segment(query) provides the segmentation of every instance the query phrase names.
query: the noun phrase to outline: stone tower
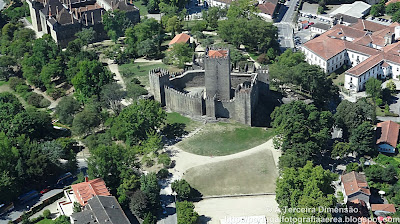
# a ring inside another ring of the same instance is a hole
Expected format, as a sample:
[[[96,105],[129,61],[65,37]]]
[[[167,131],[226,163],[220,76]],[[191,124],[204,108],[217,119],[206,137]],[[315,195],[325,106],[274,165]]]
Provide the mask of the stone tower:
[[[205,77],[205,81],[206,97],[209,98],[215,98],[219,100],[231,100],[231,87],[230,70],[231,63],[230,65],[229,49],[220,49],[216,50],[210,49],[209,51],[208,49],[204,58]]]

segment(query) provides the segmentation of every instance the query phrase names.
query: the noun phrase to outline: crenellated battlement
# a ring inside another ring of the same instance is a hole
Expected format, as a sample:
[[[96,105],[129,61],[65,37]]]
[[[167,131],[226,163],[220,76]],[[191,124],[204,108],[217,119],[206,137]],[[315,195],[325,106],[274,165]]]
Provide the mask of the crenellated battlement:
[[[197,93],[193,95],[182,92],[173,88],[168,86],[164,86],[164,87],[166,91],[170,91],[178,95],[181,95],[185,97],[192,98],[197,98],[195,99],[201,98],[203,92]]]

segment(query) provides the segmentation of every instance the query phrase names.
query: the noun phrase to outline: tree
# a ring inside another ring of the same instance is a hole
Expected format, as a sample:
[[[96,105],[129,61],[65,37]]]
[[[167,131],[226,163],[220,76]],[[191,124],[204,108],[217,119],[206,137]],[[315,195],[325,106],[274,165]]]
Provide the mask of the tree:
[[[187,181],[183,179],[179,180],[177,180],[172,183],[171,187],[173,191],[177,193],[177,196],[179,200],[187,200],[190,198],[191,192],[191,187]]]
[[[166,59],[168,63],[173,64],[179,67],[179,68],[183,68],[185,64],[186,63],[191,61],[192,59],[193,54],[193,50],[188,44],[184,43],[177,43],[172,46],[171,50],[167,52],[167,57]]]
[[[387,14],[392,15],[397,12],[400,8],[400,4],[397,2],[393,3],[389,3],[385,8],[386,15]]]
[[[54,224],[70,224],[70,219],[66,216],[64,215],[62,215],[60,216],[54,220]]]
[[[101,91],[101,87],[113,81],[113,74],[103,67],[103,65],[98,61],[94,61],[84,60],[78,64],[79,70],[76,75],[72,79],[72,83],[79,94],[80,94],[85,98],[89,98],[94,95],[99,95],[100,91]]]
[[[353,149],[349,143],[343,142],[335,142],[332,152],[331,156],[333,157],[331,158],[337,158],[335,157],[343,158],[353,151],[352,151]]]
[[[141,141],[147,139],[148,134],[152,132],[154,133],[164,122],[166,115],[165,111],[161,108],[159,103],[155,101],[149,100],[140,100],[135,102],[129,106],[123,109],[116,119],[112,126],[111,130],[114,136],[118,139],[126,141],[127,144],[130,145],[138,141]]]
[[[396,90],[396,84],[391,80],[386,84],[386,88],[390,90],[391,93],[394,93]]]
[[[152,39],[147,39],[139,43],[137,47],[138,51],[137,50],[138,55],[141,55],[149,58],[154,57],[157,53],[157,43]]]
[[[394,13],[392,17],[392,21],[395,22],[400,22],[400,11],[398,11]]]
[[[197,32],[201,32],[205,30],[206,30],[207,26],[207,22],[203,20],[199,20],[197,21],[196,22],[194,26],[192,26],[192,27],[190,31],[191,31],[191,33]]]
[[[79,203],[75,201],[73,204],[73,213],[76,213],[81,212],[82,209],[80,204]]]
[[[349,141],[351,146],[353,150],[354,151],[362,155],[368,154],[374,151],[374,129],[370,122],[363,122],[363,123],[353,130],[350,137]]]
[[[376,4],[371,7],[370,14],[375,17],[377,17],[383,15],[385,11],[385,5],[383,4],[378,3],[380,4]]]
[[[369,78],[365,85],[366,91],[367,94],[375,100],[380,97],[381,97],[382,91],[381,85],[382,83],[381,81],[375,78]]]
[[[106,12],[103,16],[103,22],[104,28],[107,33],[108,36],[115,42],[123,35],[125,31],[131,24],[124,11],[116,10],[111,10]]]
[[[286,218],[292,217],[293,218],[303,218],[312,217],[325,218],[332,217],[331,212],[319,212],[313,213],[312,211],[298,212],[291,212],[286,209],[282,210],[284,208],[317,208],[321,206],[327,208],[336,206],[336,199],[334,195],[334,190],[330,183],[337,178],[336,174],[332,173],[328,170],[324,170],[321,166],[313,166],[311,162],[307,162],[306,166],[299,168],[290,168],[284,169],[281,178],[277,179],[276,199],[282,212],[281,215]]]
[[[88,28],[81,29],[83,30],[79,32],[75,34],[75,35],[82,44],[82,45],[87,46],[95,40],[96,35],[96,31],[91,27],[90,28],[86,29]]]
[[[202,15],[203,19],[207,22],[207,26],[208,26],[212,29],[216,29],[218,26],[218,21],[220,17],[220,8],[218,7],[211,7],[207,10],[203,10],[202,13]]]
[[[132,99],[135,100],[137,100],[140,96],[148,94],[147,90],[144,88],[139,84],[135,83],[131,81],[132,82],[127,83],[127,96]]]
[[[232,3],[229,7],[227,14],[228,19],[245,18],[249,18],[253,16],[253,13],[257,12],[257,9],[251,0],[237,0],[239,1],[232,2]]]
[[[176,32],[180,33],[182,28],[182,26],[181,22],[178,18],[177,16],[172,16],[172,17],[168,19],[166,26],[166,31],[171,33],[172,36],[175,36]]]
[[[178,224],[196,224],[198,220],[199,216],[197,212],[194,211],[194,206],[192,202],[184,201],[180,202],[177,202],[176,205],[177,214],[178,220]]]
[[[81,106],[79,102],[73,97],[72,96],[68,96],[62,98],[56,107],[55,112],[57,116],[61,123],[71,125],[73,121],[74,117],[75,114],[80,110]]]
[[[116,83],[110,83],[102,87],[101,93],[100,95],[101,101],[105,104],[107,108],[111,109],[117,116],[122,109],[122,106],[121,102],[126,95],[127,95],[126,91],[122,90],[122,86]]]
[[[140,190],[145,194],[148,199],[149,203],[149,207],[151,211],[155,211],[159,208],[160,198],[160,186],[158,185],[158,181],[155,173],[150,173],[146,175],[143,175],[140,180],[141,188]]]
[[[149,0],[147,5],[147,9],[149,13],[155,13],[159,11],[159,5],[160,1],[158,0]]]
[[[0,80],[3,80],[8,81],[9,77],[14,73],[12,67],[12,66],[16,64],[16,61],[11,57],[3,55],[4,56],[0,56]]]
[[[149,211],[149,203],[146,195],[140,190],[138,190],[134,192],[134,193],[130,198],[130,202],[129,206],[131,213],[143,219],[147,216],[147,214]]]
[[[156,216],[155,216],[150,212],[148,212],[145,217],[142,224],[156,224],[157,220]]]
[[[384,167],[378,164],[369,166],[365,169],[365,173],[368,179],[369,180],[375,182],[383,183],[384,182],[391,184],[395,183],[397,180],[396,175],[397,177],[397,173],[395,168],[391,165]]]
[[[16,137],[24,134],[28,136],[33,139],[43,139],[47,134],[52,132],[53,126],[51,122],[51,118],[49,114],[43,111],[37,111],[33,109],[28,110],[20,113],[16,115],[13,119],[9,121],[11,124],[8,135]]]
[[[79,135],[86,135],[91,132],[93,131],[93,129],[100,125],[100,115],[96,112],[85,109],[81,112],[77,114],[73,120],[72,127],[73,132]]]

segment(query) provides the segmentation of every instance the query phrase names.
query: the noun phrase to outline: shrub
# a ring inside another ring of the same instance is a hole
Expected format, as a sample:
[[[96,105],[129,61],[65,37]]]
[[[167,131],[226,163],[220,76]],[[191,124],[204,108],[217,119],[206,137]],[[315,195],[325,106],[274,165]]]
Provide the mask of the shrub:
[[[43,96],[34,92],[31,93],[33,94],[30,94],[27,98],[27,103],[32,105],[36,107],[41,107],[41,102],[44,98]]]
[[[267,57],[265,53],[261,54],[257,59],[257,62],[261,64],[268,64],[270,61],[268,57]]]
[[[12,90],[16,91],[17,86],[24,85],[25,85],[25,80],[17,77],[10,77],[9,82],[8,82],[11,89],[14,89]]]
[[[43,98],[40,103],[40,108],[46,108],[50,106],[51,102],[45,98]]]
[[[374,101],[377,103],[375,104],[379,106],[383,105],[383,100],[380,98],[378,98]]]
[[[171,160],[169,156],[165,153],[163,153],[159,155],[158,158],[158,164],[163,164],[164,167],[167,168],[171,165]]]
[[[349,163],[346,167],[346,172],[349,172],[356,171],[356,172],[360,171],[360,167],[358,163]]]
[[[65,90],[63,89],[58,88],[54,89],[51,89],[47,90],[48,95],[55,100],[62,97],[66,95],[65,92]]]
[[[47,209],[43,211],[43,217],[47,219],[49,219],[51,215],[51,213],[49,209]]]
[[[167,178],[169,174],[169,171],[167,169],[163,168],[159,171],[158,170],[157,177],[157,178],[162,179]]]
[[[150,167],[154,165],[154,161],[148,156],[145,156],[143,157],[141,162],[148,167]]]

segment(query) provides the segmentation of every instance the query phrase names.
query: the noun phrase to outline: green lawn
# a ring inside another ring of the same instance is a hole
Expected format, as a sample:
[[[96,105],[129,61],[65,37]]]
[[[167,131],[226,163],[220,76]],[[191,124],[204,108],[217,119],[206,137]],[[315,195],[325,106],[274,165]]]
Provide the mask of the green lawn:
[[[167,118],[166,120],[168,124],[178,123],[185,124],[185,130],[188,132],[195,130],[195,128],[199,126],[200,123],[192,120],[176,112],[171,112],[173,113],[167,113]]]
[[[127,83],[129,81],[133,78],[137,78],[142,84],[143,85],[148,86],[149,83],[148,76],[150,70],[158,68],[162,68],[166,69],[170,67],[164,64],[165,63],[153,62],[138,62],[136,63],[124,64],[119,67],[119,71]],[[126,76],[122,75],[125,73],[129,73],[132,75]]]
[[[246,150],[266,142],[266,141],[274,135],[273,129],[266,130],[262,128],[250,127],[246,125],[235,123],[212,123],[206,124],[200,132],[192,137],[188,138],[177,144],[178,147],[188,152],[201,155],[209,156],[211,155],[216,156],[220,156],[232,154]]]
[[[185,172],[184,178],[188,181],[190,185],[196,189],[205,196],[214,195],[251,194],[252,193],[271,193],[275,192],[276,184],[278,173],[271,151],[265,150],[255,154],[235,159],[209,164],[204,165],[192,168]]]
[[[134,1],[133,3],[138,9],[139,7],[140,15],[140,16],[144,16],[148,14],[148,11],[146,6],[141,3],[143,2],[139,1]]]
[[[344,84],[345,80],[345,74],[343,73],[339,75],[334,79],[332,79],[333,82],[336,86],[341,87],[340,83],[341,84]]]
[[[0,81],[0,86],[1,86],[7,83],[6,81]]]
[[[54,221],[50,219],[44,219],[39,222],[36,224],[50,224],[54,223]]]
[[[32,24],[32,20],[30,16],[26,17],[26,19],[30,22],[28,23]]]

